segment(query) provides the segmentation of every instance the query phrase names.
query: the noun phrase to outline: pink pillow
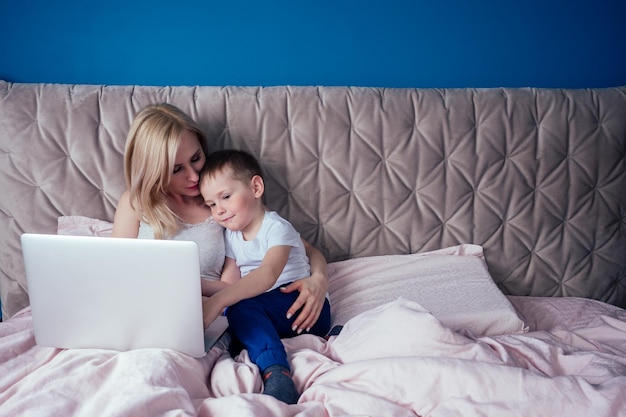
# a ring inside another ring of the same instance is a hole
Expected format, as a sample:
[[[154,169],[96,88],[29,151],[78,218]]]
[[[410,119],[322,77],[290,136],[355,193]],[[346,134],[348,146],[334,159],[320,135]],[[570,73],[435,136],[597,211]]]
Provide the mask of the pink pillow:
[[[329,264],[329,291],[333,325],[343,324],[360,313],[401,298],[416,302],[430,312],[443,324],[454,330],[466,332],[476,336],[493,335],[526,332],[528,328],[518,315],[514,307],[494,282],[488,271],[481,246],[465,244],[436,251],[418,254],[377,256],[352,259]]]
[[[444,324],[454,330],[465,331],[477,336],[525,332],[528,328],[518,316],[513,306],[493,282],[485,264],[482,246],[465,244],[434,251],[408,255],[392,255],[358,258],[329,264],[329,290],[333,325],[342,324],[359,314],[402,297],[418,303],[425,308]],[[85,236],[111,236],[113,223],[83,216],[60,216],[58,220],[58,234]]]
[[[57,233],[61,235],[90,236],[99,236],[110,237],[112,233],[113,225],[111,222],[91,218],[83,216],[62,216],[58,218]]]

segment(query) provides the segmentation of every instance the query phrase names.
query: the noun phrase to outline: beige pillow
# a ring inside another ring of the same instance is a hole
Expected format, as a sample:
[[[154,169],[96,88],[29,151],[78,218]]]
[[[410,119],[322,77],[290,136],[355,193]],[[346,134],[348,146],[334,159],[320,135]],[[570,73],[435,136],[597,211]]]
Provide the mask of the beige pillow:
[[[508,299],[499,289],[488,272],[481,246],[466,244],[426,253],[406,255],[392,255],[358,258],[329,264],[329,291],[333,326],[342,324],[359,314],[402,297],[420,304],[441,322],[453,330],[466,332],[475,336],[493,335],[524,332],[528,329]]]

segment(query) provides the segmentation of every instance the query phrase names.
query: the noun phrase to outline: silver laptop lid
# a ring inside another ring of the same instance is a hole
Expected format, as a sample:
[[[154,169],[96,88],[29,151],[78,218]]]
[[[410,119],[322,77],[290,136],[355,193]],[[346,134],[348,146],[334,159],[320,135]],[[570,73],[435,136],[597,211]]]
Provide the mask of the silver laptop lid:
[[[187,241],[65,236],[59,235],[25,234],[21,238],[36,341],[40,345],[64,348],[97,348],[123,351],[140,348],[163,348],[174,349],[195,357],[205,355],[205,341],[202,320],[201,293],[198,249],[196,243]],[[221,319],[219,325],[225,330],[225,320]]]

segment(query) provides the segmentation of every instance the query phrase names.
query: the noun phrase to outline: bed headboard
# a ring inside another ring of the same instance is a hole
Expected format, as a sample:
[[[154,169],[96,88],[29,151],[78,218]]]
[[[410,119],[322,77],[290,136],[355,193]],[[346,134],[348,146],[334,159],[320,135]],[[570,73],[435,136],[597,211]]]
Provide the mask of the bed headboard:
[[[626,307],[626,87],[577,90],[537,89],[393,89],[333,87],[174,87],[17,84],[0,81],[0,292],[4,316],[10,316],[28,304],[19,237],[22,232],[54,233],[60,215],[80,215],[112,221],[116,202],[124,188],[122,156],[126,134],[134,114],[148,103],[168,102],[180,107],[200,123],[208,137],[210,150],[231,146],[249,150],[260,158],[267,175],[267,204],[290,220],[308,241],[323,251],[329,261],[373,255],[410,253],[467,243],[482,244],[492,276],[506,294],[522,295],[591,297]]]

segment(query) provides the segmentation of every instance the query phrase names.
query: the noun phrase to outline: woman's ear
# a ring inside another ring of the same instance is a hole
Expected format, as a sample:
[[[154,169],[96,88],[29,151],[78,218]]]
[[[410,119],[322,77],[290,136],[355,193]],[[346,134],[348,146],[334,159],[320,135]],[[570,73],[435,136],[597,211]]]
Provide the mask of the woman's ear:
[[[260,198],[263,196],[264,192],[264,182],[262,177],[258,175],[255,175],[252,179],[252,187],[254,194],[256,198]]]

